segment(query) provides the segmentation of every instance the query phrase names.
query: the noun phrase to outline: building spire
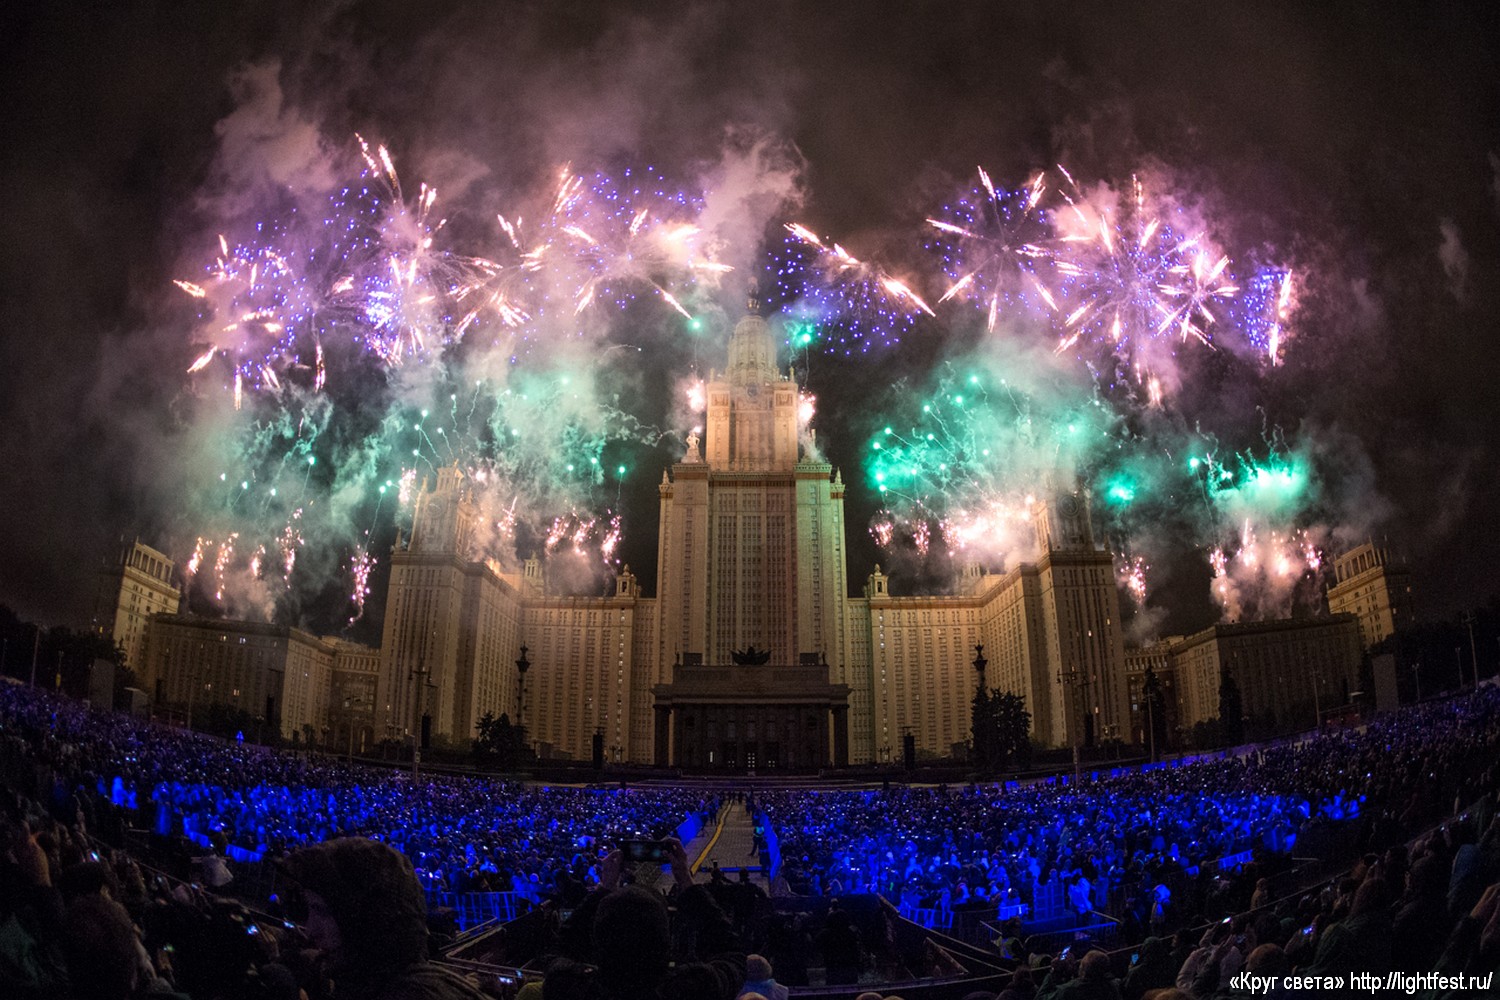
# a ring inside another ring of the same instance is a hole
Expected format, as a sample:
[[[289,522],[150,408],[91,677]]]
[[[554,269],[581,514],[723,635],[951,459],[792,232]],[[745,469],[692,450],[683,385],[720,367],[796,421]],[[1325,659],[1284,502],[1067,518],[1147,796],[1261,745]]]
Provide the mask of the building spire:
[[[770,327],[759,314],[759,291],[753,286],[747,295],[747,314],[737,323],[731,337],[728,354],[727,376],[732,385],[739,386],[762,385],[780,381],[780,375],[776,366],[776,343]]]

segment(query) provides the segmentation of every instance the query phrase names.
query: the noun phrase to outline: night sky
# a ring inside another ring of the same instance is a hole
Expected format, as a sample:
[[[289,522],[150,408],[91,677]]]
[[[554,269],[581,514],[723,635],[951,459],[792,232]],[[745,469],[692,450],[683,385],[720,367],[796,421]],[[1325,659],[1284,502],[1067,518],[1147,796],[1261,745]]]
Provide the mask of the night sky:
[[[902,276],[934,303],[948,286],[923,220],[975,184],[976,166],[1012,190],[1062,163],[1088,194],[1128,191],[1134,176],[1183,219],[1197,220],[1235,264],[1274,263],[1294,273],[1299,293],[1281,365],[1270,367],[1230,341],[1184,345],[1172,362],[1177,383],[1164,408],[1139,407],[1075,356],[1053,353],[1045,322],[1014,319],[987,333],[982,310],[955,301],[917,319],[894,345],[872,337],[852,356],[812,348],[791,358],[818,401],[817,444],[848,480],[852,586],[878,561],[894,568],[896,593],[943,586],[946,562],[877,548],[866,530],[880,503],[865,465],[869,438],[887,423],[914,428],[942,373],[1009,372],[1038,400],[1095,400],[1113,441],[1090,467],[1125,467],[1133,448],[1175,470],[1204,439],[1227,466],[1238,453],[1303,455],[1319,487],[1300,519],[1333,548],[1372,536],[1406,555],[1416,574],[1418,615],[1437,618],[1496,597],[1500,367],[1496,352],[1500,204],[1500,11],[1488,4],[941,4],[228,3],[10,4],[0,19],[0,89],[7,97],[0,161],[0,399],[7,488],[0,492],[0,602],[44,623],[86,623],[99,567],[134,536],[186,561],[197,538],[254,512],[210,487],[218,474],[273,482],[264,452],[243,472],[251,422],[279,419],[267,393],[238,416],[226,408],[227,376],[186,372],[204,348],[203,313],[172,279],[201,279],[222,233],[248,240],[257,222],[305,218],[362,169],[355,133],[388,146],[411,195],[420,179],[439,189],[445,246],[484,255],[498,238],[494,216],[536,206],[565,162],[581,174],[656,171],[681,190],[717,184],[742,194],[720,231],[733,272],[718,281],[671,285],[705,327],[694,332],[650,291],[534,333],[516,366],[598,367],[589,389],[630,423],[597,454],[631,474],[529,493],[535,504],[573,502],[623,516],[620,556],[653,588],[657,481],[683,448],[673,380],[718,364],[748,283],[762,281],[769,312],[795,304],[768,283],[764,264],[793,220]],[[330,341],[330,401],[354,415],[308,447],[325,465],[290,479],[307,497],[306,547],[290,590],[268,581],[250,605],[323,632],[346,626],[349,546],[339,530],[371,531],[376,599],[350,634],[374,641],[393,511],[368,492],[338,496],[335,465],[358,453],[372,470],[363,485],[399,474],[400,457],[360,445],[382,433],[381,418],[442,379],[390,373]],[[1162,484],[1110,530],[1152,560],[1151,631],[1202,627],[1214,618],[1200,496],[1187,476]],[[471,365],[508,335],[481,325],[460,347]],[[506,558],[536,539],[524,526]]]

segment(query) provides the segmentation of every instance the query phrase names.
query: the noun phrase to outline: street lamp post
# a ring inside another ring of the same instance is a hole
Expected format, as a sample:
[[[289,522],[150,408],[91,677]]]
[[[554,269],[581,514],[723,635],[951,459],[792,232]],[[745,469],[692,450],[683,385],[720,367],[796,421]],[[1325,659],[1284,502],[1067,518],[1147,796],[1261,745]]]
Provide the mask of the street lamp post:
[[[420,780],[421,736],[420,731],[421,725],[422,705],[426,689],[426,680],[431,671],[425,665],[425,657],[419,660],[418,666],[410,671],[410,676],[413,682],[413,721],[411,736],[413,749],[412,760],[412,781],[415,786]]]
[[[994,744],[998,735],[994,730],[994,713],[989,705],[980,706],[985,694],[985,672],[987,660],[982,654],[984,644],[975,644],[976,655],[972,663],[977,675],[975,702],[976,711],[983,710],[987,717],[981,720],[977,715],[971,721],[972,734],[974,738],[974,758],[980,772],[987,772],[996,755]],[[981,738],[985,745],[981,746]]]
[[[1080,687],[1087,679],[1083,672],[1075,669],[1064,670],[1060,669],[1057,676],[1059,684],[1064,690],[1068,721],[1071,734],[1074,781],[1075,787],[1081,780],[1081,741],[1082,737],[1081,726],[1075,727],[1073,723],[1073,698],[1069,696],[1071,688]]]
[[[354,740],[354,706],[365,704],[364,698],[346,697],[344,703],[345,720],[347,731],[347,745],[346,762],[352,765],[352,755]]]
[[[516,720],[517,728],[521,729],[524,725],[524,683],[526,674],[531,664],[527,658],[528,647],[523,643],[520,647],[520,657],[514,661],[517,671],[518,694]]]
[[[1154,702],[1159,692],[1159,684],[1154,672],[1148,669],[1147,681],[1143,686],[1143,692],[1148,712],[1148,735],[1150,751],[1149,759],[1152,764],[1156,762],[1156,746],[1154,720]]]

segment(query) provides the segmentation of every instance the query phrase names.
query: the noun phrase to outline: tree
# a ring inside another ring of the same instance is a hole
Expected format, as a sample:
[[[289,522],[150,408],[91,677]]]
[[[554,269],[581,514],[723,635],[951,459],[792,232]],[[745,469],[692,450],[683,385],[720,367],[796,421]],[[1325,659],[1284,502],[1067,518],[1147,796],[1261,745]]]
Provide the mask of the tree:
[[[1226,746],[1236,746],[1244,741],[1244,715],[1242,695],[1239,688],[1230,671],[1226,669],[1222,672],[1219,693],[1219,706],[1220,736]]]
[[[1024,696],[1010,692],[995,692],[991,694],[997,720],[999,747],[1002,755],[1000,763],[1002,769],[1009,766],[1024,767],[1030,763],[1031,743],[1030,737],[1031,717],[1025,706]]]
[[[506,713],[502,713],[497,719],[492,712],[487,712],[475,723],[476,735],[472,745],[472,753],[478,762],[504,769],[510,769],[530,762],[533,755],[528,745],[525,727],[512,725]]]
[[[1163,688],[1152,667],[1148,664],[1143,684],[1143,694],[1146,707],[1146,718],[1147,728],[1144,741],[1148,749],[1157,754],[1166,753],[1169,748],[1169,723],[1166,699]]]
[[[999,774],[1014,762],[1021,766],[1030,761],[1030,714],[1025,708],[1024,697],[1013,693],[979,688],[973,698],[971,720],[971,732],[976,770],[983,774]]]
[[[998,768],[999,746],[999,723],[995,704],[990,694],[983,686],[979,686],[972,700],[971,713],[971,732],[973,752],[972,761],[980,774],[993,774]]]

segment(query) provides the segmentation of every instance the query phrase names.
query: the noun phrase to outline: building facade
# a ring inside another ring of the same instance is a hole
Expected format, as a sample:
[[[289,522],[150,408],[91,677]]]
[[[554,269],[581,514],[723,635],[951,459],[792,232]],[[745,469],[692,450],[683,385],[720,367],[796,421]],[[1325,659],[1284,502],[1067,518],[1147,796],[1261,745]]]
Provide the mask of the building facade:
[[[341,640],[320,638],[299,629],[268,624],[160,614],[151,619],[143,657],[142,682],[157,707],[181,714],[190,725],[193,715],[218,704],[243,713],[266,733],[278,732],[283,739],[309,741],[330,748],[344,747],[348,739],[335,742],[335,736],[348,736],[337,724],[355,725],[355,740],[363,737],[368,747],[372,728],[368,712],[360,701],[360,691],[372,691],[378,650]]]
[[[1358,620],[1363,647],[1368,648],[1397,632],[1408,627],[1415,621],[1410,574],[1407,568],[1392,558],[1387,550],[1366,542],[1337,557],[1334,564],[1335,582],[1327,591],[1328,608],[1332,614],[1353,614]]]
[[[1358,687],[1362,647],[1358,622],[1352,614],[1341,614],[1323,618],[1287,619],[1248,623],[1219,624],[1171,643],[1169,649],[1176,694],[1177,724],[1184,728],[1219,716],[1220,686],[1225,673],[1231,674],[1240,691],[1244,716],[1264,720],[1279,730],[1315,728],[1321,711],[1347,704]]]
[[[376,724],[395,734],[414,733],[425,715],[436,735],[467,738],[486,711],[521,719],[540,751],[584,759],[600,733],[607,759],[703,766],[745,766],[751,754],[778,767],[889,760],[909,732],[924,755],[947,755],[969,738],[975,645],[985,644],[989,685],[1024,696],[1038,742],[1055,746],[1129,737],[1130,717],[1113,557],[1094,541],[1086,492],[1061,490],[1034,508],[1038,558],[997,575],[971,566],[951,596],[895,596],[878,566],[857,598],[849,595],[843,480],[839,471],[810,452],[800,420],[802,389],[776,363],[778,339],[753,304],[730,338],[726,369],[706,380],[705,436],[690,435],[683,458],[664,471],[659,489],[657,595],[647,598],[626,566],[607,597],[564,597],[549,591],[544,563],[530,558],[519,574],[507,574],[471,554],[476,506],[461,472],[448,468],[421,486],[411,532],[395,546],[375,698]],[[800,681],[794,702],[765,690],[757,669]],[[802,710],[795,740],[773,702]],[[813,716],[829,747],[823,760],[804,728]],[[736,654],[753,648],[767,657],[762,667],[736,662]],[[664,731],[678,708],[683,728]],[[530,670],[516,666],[524,643]]]
[[[94,627],[96,633],[114,641],[124,652],[126,666],[138,673],[143,669],[146,640],[151,617],[156,614],[176,615],[181,607],[182,593],[176,581],[175,565],[169,557],[138,541],[124,551],[118,563],[105,569],[101,574],[95,600]]]
[[[1151,750],[1152,726],[1160,737],[1155,749],[1158,754],[1166,751],[1165,739],[1178,727],[1178,695],[1172,649],[1183,641],[1182,636],[1171,636],[1141,647],[1127,647],[1125,654],[1127,683],[1130,708],[1130,738],[1126,740]],[[1154,677],[1160,693],[1154,703],[1148,703],[1147,692],[1148,675]],[[1156,705],[1161,707],[1163,719],[1155,719]]]

